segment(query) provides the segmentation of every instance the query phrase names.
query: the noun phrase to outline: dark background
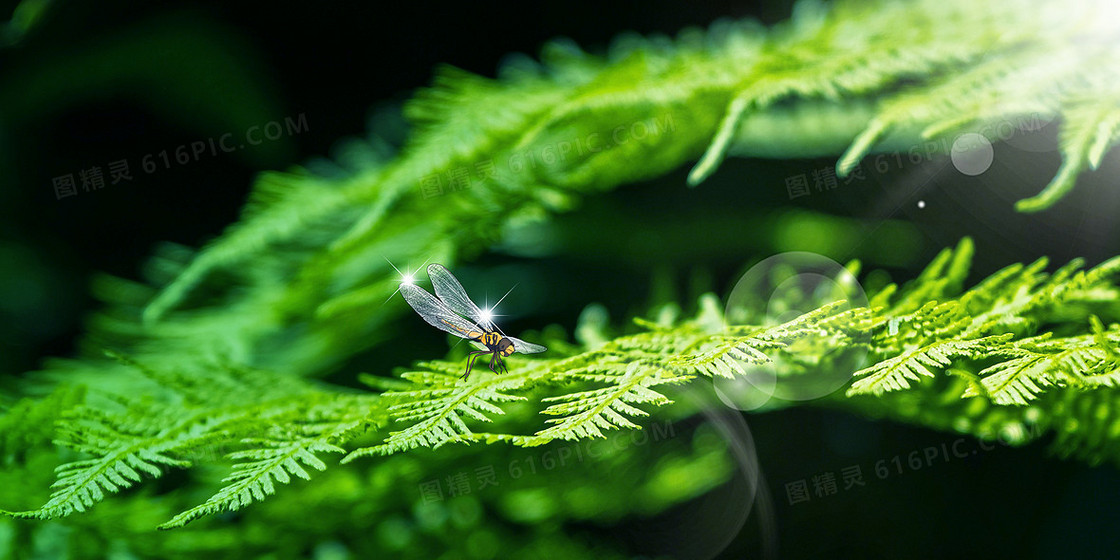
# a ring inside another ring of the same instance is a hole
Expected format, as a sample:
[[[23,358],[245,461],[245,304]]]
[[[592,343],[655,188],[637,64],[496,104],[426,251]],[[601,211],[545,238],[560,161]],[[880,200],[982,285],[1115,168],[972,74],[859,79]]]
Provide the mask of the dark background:
[[[198,248],[236,219],[255,173],[300,164],[329,153],[341,138],[364,135],[372,108],[394,106],[426,83],[442,62],[490,77],[509,53],[535,54],[546,40],[566,36],[590,51],[602,51],[620,31],[674,34],[685,26],[704,26],[721,17],[755,17],[770,25],[789,16],[789,2],[578,2],[492,5],[413,3],[386,8],[369,3],[313,4],[112,1],[55,3],[25,37],[0,52],[0,163],[5,183],[0,196],[0,376],[32,370],[44,357],[71,355],[84,317],[96,307],[87,287],[97,271],[136,279],[153,246],[167,240]],[[789,558],[1100,557],[1120,545],[1116,524],[1120,477],[1112,466],[1096,468],[1049,457],[1042,444],[991,451],[878,480],[873,464],[956,440],[956,436],[812,409],[748,416],[773,499],[780,556]],[[1058,166],[1057,153],[997,144],[994,169],[976,178],[956,174],[943,158],[917,165],[900,165],[846,190],[790,201],[783,178],[830,165],[835,161],[728,161],[717,175],[696,190],[684,187],[685,168],[651,184],[629,186],[591,201],[557,223],[574,231],[605,214],[632,224],[633,232],[601,242],[603,259],[552,258],[553,273],[592,281],[582,284],[621,317],[652,299],[651,275],[661,274],[684,286],[697,266],[723,296],[744,264],[772,248],[737,229],[715,230],[705,255],[673,255],[656,264],[634,246],[705,218],[762,223],[766,216],[794,208],[874,220],[893,217],[916,223],[924,241],[909,263],[876,263],[863,242],[831,256],[839,261],[856,255],[904,280],[938,250],[967,234],[977,239],[976,278],[1009,264],[1048,255],[1058,263],[1084,256],[1092,265],[1120,251],[1113,231],[1118,198],[1107,186],[1117,167],[1113,157],[1054,210],[1041,215],[1016,215],[1010,204],[1044,186]],[[139,162],[146,156],[302,114],[309,127],[300,134],[146,173]],[[124,158],[130,162],[133,180],[58,200],[51,179]],[[868,485],[790,506],[784,484],[860,464]],[[758,525],[750,523],[726,557],[736,559],[759,549]],[[575,287],[550,319],[571,326],[582,296]],[[1044,145],[1056,141],[1052,123],[1033,138]],[[622,537],[638,534],[643,520],[616,528]]]

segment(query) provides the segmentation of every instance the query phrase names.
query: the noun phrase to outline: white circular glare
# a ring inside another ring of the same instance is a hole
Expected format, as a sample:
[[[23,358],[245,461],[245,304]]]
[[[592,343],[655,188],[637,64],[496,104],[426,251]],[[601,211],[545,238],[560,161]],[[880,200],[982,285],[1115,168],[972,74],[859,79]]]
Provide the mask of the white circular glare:
[[[957,137],[951,148],[951,160],[955,168],[964,175],[975,176],[983,173],[989,169],[994,159],[994,150],[987,138],[977,133],[965,133]]]
[[[492,320],[493,315],[492,310],[488,308],[483,308],[485,309],[481,309],[481,317],[485,323],[489,323],[493,321]]]
[[[919,200],[917,204],[918,208],[921,209],[925,208],[926,204],[923,200]]]
[[[787,252],[767,258],[754,266],[741,277],[729,295],[725,315],[730,324],[774,326],[787,322],[827,304],[843,301],[839,310],[868,306],[868,300],[857,279],[843,266],[822,255],[803,252]],[[744,373],[733,379],[713,378],[717,395],[728,406],[741,410],[763,409],[772,399],[781,402],[805,401],[824,397],[842,388],[863,365],[868,351],[863,346],[842,336],[826,333],[810,334],[791,340],[785,349],[766,352],[771,361],[763,363],[739,362]]]
[[[775,394],[776,378],[763,369],[750,364],[742,364],[744,374],[738,375],[731,379],[717,377],[712,379],[716,394],[723,403],[730,408],[746,411],[755,410],[767,404]]]
[[[403,284],[407,284],[409,285],[414,284],[415,280],[414,276],[411,274],[404,274],[401,279]]]

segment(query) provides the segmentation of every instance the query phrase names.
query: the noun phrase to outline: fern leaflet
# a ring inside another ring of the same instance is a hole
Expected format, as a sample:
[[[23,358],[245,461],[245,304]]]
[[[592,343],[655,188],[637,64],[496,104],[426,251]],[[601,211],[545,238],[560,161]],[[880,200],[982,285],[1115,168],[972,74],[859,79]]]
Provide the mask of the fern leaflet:
[[[343,449],[330,443],[334,435],[289,440],[247,439],[244,443],[254,445],[255,449],[231,453],[228,458],[242,461],[234,466],[232,473],[221,481],[228,484],[204,503],[179,514],[159,527],[165,529],[180,527],[200,517],[225,511],[233,511],[262,500],[275,492],[275,483],[288,484],[292,475],[310,481],[310,477],[303,464],[321,472],[328,467],[314,453],[345,453]],[[357,422],[339,427],[344,431],[357,427]]]

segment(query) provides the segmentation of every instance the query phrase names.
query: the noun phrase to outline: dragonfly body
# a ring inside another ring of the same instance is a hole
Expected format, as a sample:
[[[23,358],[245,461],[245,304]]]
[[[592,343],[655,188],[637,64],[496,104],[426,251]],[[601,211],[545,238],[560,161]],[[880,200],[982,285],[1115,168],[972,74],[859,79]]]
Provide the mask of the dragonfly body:
[[[501,358],[511,356],[516,350],[515,344],[507,337],[501,333],[496,331],[489,332],[470,330],[464,333],[459,328],[447,321],[441,321],[451,329],[453,334],[461,334],[465,338],[477,342],[487,348],[469,352],[468,357],[468,363],[466,372],[463,377],[469,376],[474,358],[486,354],[492,354],[489,366],[491,370],[496,372],[500,369],[509,372]],[[499,369],[494,369],[496,364]]]
[[[476,339],[482,344],[486,346],[490,351],[502,354],[504,356],[512,355],[515,351],[514,344],[506,337],[500,333],[496,332],[483,332],[467,338]]]
[[[504,334],[480,308],[471,301],[460,283],[446,268],[438,264],[432,264],[427,268],[436,296],[410,283],[401,284],[400,290],[405,300],[426,322],[448,333],[473,341],[479,349],[469,353],[464,379],[469,376],[475,357],[491,354],[489,368],[496,373],[508,370],[503,359],[516,352],[527,353],[543,352],[546,348]]]

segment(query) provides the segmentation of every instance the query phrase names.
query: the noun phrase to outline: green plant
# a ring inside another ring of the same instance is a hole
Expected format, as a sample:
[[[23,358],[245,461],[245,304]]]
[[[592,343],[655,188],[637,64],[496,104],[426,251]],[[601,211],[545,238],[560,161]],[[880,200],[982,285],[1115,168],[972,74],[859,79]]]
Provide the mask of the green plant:
[[[698,430],[658,451],[665,460],[641,478],[594,465],[649,465],[652,449],[627,450],[565,472],[570,491],[553,497],[527,481],[512,482],[502,495],[423,505],[398,491],[464,464],[485,468],[486,458],[638,427],[642,417],[688,418],[696,409],[670,399],[673,386],[740,374],[743,363],[781,358],[783,377],[809,376],[833,365],[822,347],[787,345],[816,336],[868,350],[868,364],[846,390],[819,403],[973,435],[1023,441],[1052,430],[1059,450],[1094,461],[1119,459],[1112,410],[1119,331],[1115,259],[1084,272],[1077,261],[1047,275],[1045,261],[1010,267],[964,291],[972,250],[969,240],[943,253],[909,286],[876,288],[867,307],[826,306],[778,326],[727,326],[715,295],[702,296],[695,317],[681,321],[674,306],[654,310],[655,320],[636,319],[641,332],[616,335],[591,311],[577,327],[575,344],[558,332],[545,333],[550,358],[510,358],[510,374],[458,381],[459,360],[421,362],[392,379],[382,370],[362,377],[373,393],[319,380],[391,333],[402,307],[381,307],[400,282],[390,263],[425,259],[450,265],[469,260],[526,224],[545,222],[589,195],[667,172],[700,157],[688,180],[695,185],[712,173],[725,154],[803,156],[844,153],[837,170],[847,173],[872,149],[907,150],[922,142],[1028,115],[1063,116],[1063,167],[1045,192],[1018,207],[1041,211],[1067,192],[1083,169],[1097,166],[1117,135],[1116,82],[1099,62],[1115,55],[1105,22],[1096,27],[1058,5],[914,1],[831,4],[802,2],[792,21],[769,31],[751,22],[683,32],[676,41],[624,40],[603,59],[558,42],[545,47],[543,65],[515,61],[493,81],[448,68],[403,108],[414,133],[398,154],[377,140],[353,145],[364,163],[353,171],[329,177],[298,169],[260,176],[239,222],[199,252],[168,245],[150,262],[147,283],[104,277],[93,287],[107,308],[92,320],[81,357],[54,361],[23,384],[28,396],[4,405],[0,454],[8,468],[0,499],[13,517],[68,520],[34,525],[0,521],[0,543],[22,551],[70,530],[72,548],[90,556],[118,547],[160,555],[279,550],[287,557],[371,526],[354,511],[440,539],[379,540],[344,544],[367,554],[387,547],[425,558],[452,539],[473,540],[481,558],[500,540],[513,555],[587,556],[595,545],[566,537],[559,523],[657,512],[721,484],[733,470],[720,445]],[[152,527],[177,528],[207,515],[211,519],[181,530],[191,538],[152,537]],[[468,189],[430,199],[435,179]],[[283,512],[299,509],[312,521],[296,530]],[[630,491],[632,504],[611,503],[605,488]],[[658,476],[687,481],[667,493]],[[215,522],[214,515],[235,511],[238,523]],[[179,492],[158,484],[179,475]],[[323,461],[330,454],[344,454],[339,467]],[[296,477],[312,481],[281,490]],[[499,514],[482,520],[482,507]]]

